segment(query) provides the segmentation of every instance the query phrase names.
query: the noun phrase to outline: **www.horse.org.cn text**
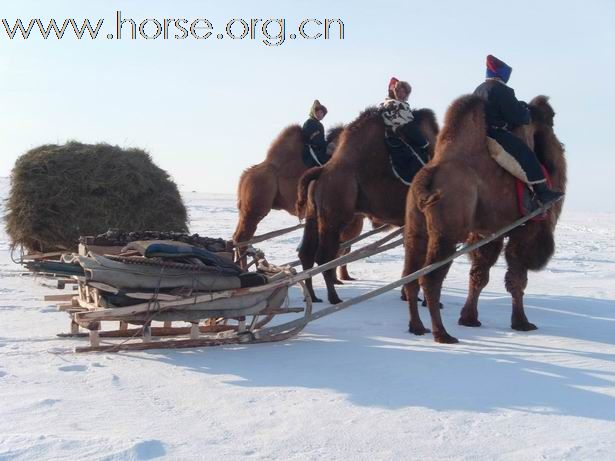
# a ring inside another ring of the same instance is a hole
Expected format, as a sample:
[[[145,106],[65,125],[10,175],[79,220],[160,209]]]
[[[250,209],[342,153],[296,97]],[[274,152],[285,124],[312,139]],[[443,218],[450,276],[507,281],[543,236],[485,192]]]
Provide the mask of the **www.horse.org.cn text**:
[[[304,19],[291,26],[285,18],[251,19],[234,18],[226,21],[223,27],[216,28],[210,20],[202,18],[189,19],[183,18],[155,18],[135,19],[125,16],[118,9],[113,22],[113,30],[105,34],[102,30],[106,20],[100,18],[95,20],[85,19],[81,22],[73,18],[43,20],[39,18],[23,19],[13,19],[1,18],[0,39],[7,38],[11,40],[39,38],[46,39],[72,39],[143,40],[184,40],[188,39],[201,40],[253,40],[272,47],[280,46],[289,40],[344,40],[345,28],[344,22],[340,18],[330,19]]]

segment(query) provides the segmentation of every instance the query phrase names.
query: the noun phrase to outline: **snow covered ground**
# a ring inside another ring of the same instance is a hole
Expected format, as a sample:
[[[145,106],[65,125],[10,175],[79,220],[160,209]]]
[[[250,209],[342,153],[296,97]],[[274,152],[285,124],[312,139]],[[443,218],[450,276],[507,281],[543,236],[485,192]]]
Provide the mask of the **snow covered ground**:
[[[537,459],[615,459],[615,215],[565,212],[558,229],[556,254],[546,271],[531,275],[526,300],[528,317],[540,330],[522,334],[509,329],[510,300],[503,286],[504,265],[500,260],[480,304],[482,328],[461,328],[455,323],[466,294],[468,261],[456,261],[446,282],[444,320],[450,332],[461,340],[460,345],[436,345],[430,336],[416,337],[406,333],[407,311],[396,291],[310,324],[298,338],[274,344],[173,351],[73,355],[69,351],[83,340],[56,338],[55,334],[69,329],[68,317],[41,299],[58,291],[25,276],[10,259],[6,234],[0,234],[0,459],[61,459],[145,460],[150,459],[367,459],[371,460],[426,459],[508,460]],[[186,192],[194,233],[230,238],[236,221],[234,197]],[[359,279],[338,290],[344,299],[398,278],[402,264],[401,248],[352,265],[349,271]],[[294,260],[299,232],[263,246],[273,263]],[[276,211],[260,226],[259,233],[296,223],[294,218]],[[2,179],[0,198],[6,197],[7,183]],[[322,280],[318,278],[316,286],[322,294]]]

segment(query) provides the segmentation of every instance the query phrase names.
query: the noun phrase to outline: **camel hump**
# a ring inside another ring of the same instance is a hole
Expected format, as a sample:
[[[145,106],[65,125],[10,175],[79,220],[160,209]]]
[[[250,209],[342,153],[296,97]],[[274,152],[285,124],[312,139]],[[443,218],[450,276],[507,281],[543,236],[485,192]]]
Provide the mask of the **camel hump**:
[[[293,124],[283,129],[277,137],[273,141],[267,153],[266,159],[270,162],[283,161],[291,156],[298,158],[301,158],[301,153],[303,146],[302,128],[297,124]]]
[[[422,108],[413,110],[413,114],[416,122],[421,125],[422,124],[427,124],[436,135],[439,131],[439,127],[435,113],[430,109],[426,108]]]
[[[380,111],[377,107],[373,106],[369,106],[359,114],[359,116],[348,125],[347,133],[353,132],[360,131],[366,124],[375,120],[376,121],[383,124],[383,123]]]
[[[483,99],[478,96],[468,94],[460,97],[454,101],[449,107],[445,115],[444,124],[442,132],[443,136],[454,136],[469,129],[478,132],[486,132],[485,111],[485,105]]]
[[[337,124],[337,125],[330,127],[327,132],[326,138],[327,142],[336,142],[339,137],[341,134],[344,128],[344,124]]]
[[[441,158],[449,156],[457,157],[460,155],[471,155],[476,152],[484,150],[487,130],[485,118],[485,103],[480,97],[473,95],[464,95],[455,100],[449,107],[445,115],[443,127],[438,136],[436,158]]]

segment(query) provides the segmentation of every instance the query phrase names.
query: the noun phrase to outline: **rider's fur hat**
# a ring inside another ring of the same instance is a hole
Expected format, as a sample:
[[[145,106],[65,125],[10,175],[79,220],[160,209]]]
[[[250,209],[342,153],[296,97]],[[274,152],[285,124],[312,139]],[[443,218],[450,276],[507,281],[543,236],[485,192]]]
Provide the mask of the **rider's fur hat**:
[[[397,99],[397,90],[403,87],[410,96],[412,89],[409,83],[405,81],[401,81],[394,77],[392,77],[389,82],[388,91],[389,97]]]
[[[321,110],[325,113],[323,114],[326,115],[328,111],[326,107],[319,102],[318,100],[314,100],[313,104],[310,111],[310,117],[315,118],[316,118],[316,112],[317,110]]]
[[[492,55],[488,55],[486,61],[486,78],[498,78],[507,83],[510,77],[512,70],[512,68],[508,65],[494,56]]]

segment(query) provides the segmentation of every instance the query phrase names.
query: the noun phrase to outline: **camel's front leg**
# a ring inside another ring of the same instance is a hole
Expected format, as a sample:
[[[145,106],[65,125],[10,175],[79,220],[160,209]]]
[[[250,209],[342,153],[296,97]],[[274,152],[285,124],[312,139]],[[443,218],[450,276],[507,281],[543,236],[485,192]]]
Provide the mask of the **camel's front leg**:
[[[480,294],[489,281],[489,275],[491,267],[496,263],[503,246],[503,239],[499,239],[485,245],[470,253],[472,264],[470,272],[469,290],[467,299],[459,317],[458,324],[470,327],[480,327],[481,323],[478,318],[478,302]],[[467,243],[471,244],[481,240],[481,235],[473,234]]]
[[[509,242],[506,249],[506,258],[508,265],[508,269],[505,278],[505,285],[507,290],[512,296],[512,305],[511,328],[518,331],[529,331],[536,330],[537,326],[529,321],[526,316],[523,303],[524,291],[527,285],[527,269],[516,256],[514,245]]]

